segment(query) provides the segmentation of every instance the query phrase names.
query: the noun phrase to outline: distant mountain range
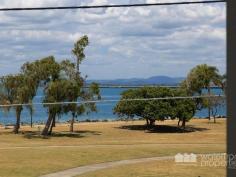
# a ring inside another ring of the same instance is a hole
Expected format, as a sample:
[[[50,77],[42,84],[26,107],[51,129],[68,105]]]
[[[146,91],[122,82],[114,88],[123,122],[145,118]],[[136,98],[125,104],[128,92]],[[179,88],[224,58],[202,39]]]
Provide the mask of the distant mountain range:
[[[101,85],[112,85],[129,86],[146,85],[162,85],[175,86],[179,84],[179,83],[185,79],[184,77],[177,77],[159,76],[152,76],[154,77],[146,78],[139,78],[123,79],[105,80],[87,80],[87,84],[89,84],[93,82],[99,83]]]

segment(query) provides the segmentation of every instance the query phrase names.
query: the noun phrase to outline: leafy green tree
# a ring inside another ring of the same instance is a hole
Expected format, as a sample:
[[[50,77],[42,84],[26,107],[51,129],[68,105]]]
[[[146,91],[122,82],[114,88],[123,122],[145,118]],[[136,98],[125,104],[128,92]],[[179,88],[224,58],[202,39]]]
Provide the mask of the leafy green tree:
[[[16,115],[16,123],[13,130],[16,134],[19,132],[20,124],[21,113],[23,109],[23,108],[22,104],[26,104],[33,101],[32,100],[34,95],[33,96],[33,91],[31,85],[29,85],[29,83],[31,80],[31,78],[22,74],[19,74],[15,75],[9,75],[2,78],[2,84],[4,88],[2,93],[0,94],[4,95],[4,100],[9,104],[9,108],[10,108],[10,105],[13,109],[14,108]],[[9,111],[11,109],[9,109],[7,110]]]
[[[178,96],[184,96],[188,95],[185,92],[174,89],[169,88],[155,87],[143,87],[145,88],[131,89],[123,92],[121,99],[114,108],[114,113],[121,117],[121,116],[132,117],[141,117],[146,119],[147,126],[153,126],[156,120],[163,121],[167,119],[174,119],[179,118],[179,120],[183,122],[181,126],[185,127],[185,122],[191,119],[195,113],[196,107],[195,101],[186,99],[182,100],[168,99],[156,100],[151,98],[162,98]],[[133,99],[151,99],[149,100],[131,100]]]
[[[48,57],[40,59],[30,63],[30,62],[25,63],[21,68],[21,72],[30,77],[31,79],[32,77],[32,82],[35,82],[35,84],[31,84],[35,88],[34,90],[36,95],[37,90],[39,86],[45,86],[51,81],[55,81],[58,77],[59,79],[61,69],[60,66],[60,64],[56,62],[54,57],[52,56],[48,56]]]
[[[31,117],[31,128],[32,126],[32,122],[33,122],[32,118],[34,109],[32,105],[32,101],[34,96],[36,95],[38,88],[42,86],[47,87],[48,83],[55,80],[59,77],[60,69],[60,65],[56,62],[54,57],[53,56],[49,56],[49,57],[44,58],[30,63],[30,62],[25,63],[21,68],[21,72],[26,78],[27,76],[27,82],[24,84],[30,89],[31,97],[31,98],[28,103],[30,104],[27,107],[30,113]]]
[[[72,52],[75,56],[77,60],[76,63],[73,63],[69,60],[65,60],[60,63],[60,71],[57,79],[51,81],[48,86],[45,90],[45,97],[44,102],[50,103],[61,102],[68,102],[64,104],[46,104],[43,106],[48,107],[48,112],[49,114],[47,122],[43,131],[41,135],[49,135],[52,133],[52,129],[55,125],[55,120],[57,115],[71,113],[72,117],[71,121],[70,130],[72,133],[74,130],[74,126],[75,118],[81,115],[81,114],[93,112],[97,111],[95,102],[90,102],[101,98],[98,84],[94,83],[90,84],[91,87],[85,88],[85,79],[80,76],[79,66],[85,57],[84,51],[86,46],[88,45],[89,41],[87,36],[83,36],[74,44],[74,48]],[[79,100],[82,104],[76,104]]]
[[[13,104],[17,106],[12,106],[11,107],[15,109],[16,115],[16,123],[14,129],[14,133],[18,133],[19,131],[20,125],[20,121],[21,113],[24,107],[20,104],[29,104],[29,105],[25,107],[30,111],[31,117],[31,127],[32,125],[32,120],[33,108],[31,104],[33,99],[36,94],[38,88],[42,82],[45,84],[49,82],[50,80],[54,80],[58,77],[60,69],[58,64],[55,61],[54,57],[51,56],[31,63],[27,62],[22,66],[20,74],[4,76],[1,80],[2,89],[1,91],[1,95],[4,95],[4,98],[9,105],[9,106]]]
[[[51,135],[52,131],[52,128],[55,126],[56,116],[66,113],[64,114],[71,112],[72,116],[71,122],[70,131],[73,132],[73,128],[74,122],[76,117],[82,114],[96,111],[96,107],[95,103],[86,103],[87,100],[95,100],[94,96],[101,93],[98,92],[99,88],[94,86],[93,83],[88,90],[83,89],[81,85],[76,82],[76,80],[62,79],[58,79],[58,80],[51,82],[50,83],[45,91],[45,97],[44,101],[45,105],[44,106],[48,108],[48,112],[49,116],[44,129],[42,133],[43,136]],[[81,104],[77,104],[76,101],[81,101]],[[59,103],[57,104],[45,104],[47,103]],[[60,104],[61,102],[65,102],[65,104]],[[82,102],[85,101],[85,103]]]
[[[185,98],[187,99],[176,99],[174,102],[174,113],[173,117],[174,117],[179,119],[178,123],[178,127],[181,121],[182,123],[182,127],[184,128],[186,124],[195,114],[197,110],[198,106],[198,100],[194,99],[195,100],[191,99]],[[176,90],[175,91],[175,96],[186,97],[187,95],[187,94],[184,90],[178,89]]]
[[[89,88],[84,88],[85,81],[82,77],[78,77],[81,75],[77,75],[77,71],[75,69],[75,64],[70,62],[69,60],[65,60],[61,62],[62,75],[61,73],[62,78],[67,79],[71,81],[73,81],[74,87],[67,90],[68,94],[67,97],[69,102],[84,101],[96,99],[100,99],[101,98],[98,84],[94,83],[91,83]],[[82,114],[97,111],[95,103],[90,103],[82,104],[78,105],[77,103],[72,103],[65,105],[63,108],[65,114],[68,114],[70,111],[72,115],[70,130],[72,133],[74,129],[73,126],[76,118]]]
[[[43,130],[42,135],[50,135],[52,132],[52,128],[55,126],[56,116],[62,114],[63,112],[63,105],[61,104],[55,104],[58,102],[64,102],[67,98],[67,89],[73,89],[74,84],[67,80],[55,80],[57,81],[50,82],[46,90],[45,91],[45,96],[44,103],[55,103],[53,104],[46,104],[43,106],[48,107],[48,118],[44,129]]]
[[[50,80],[54,80],[59,77],[60,65],[56,63],[54,57],[50,56],[36,61],[31,63],[27,62],[22,66],[20,74],[4,76],[1,80],[2,89],[1,90],[1,98],[4,98],[4,102],[8,104],[10,108],[14,109],[16,113],[16,123],[14,128],[14,132],[18,134],[20,126],[20,121],[21,113],[24,107],[20,104],[30,104],[26,108],[30,111],[31,117],[31,127],[32,125],[32,120],[33,108],[31,104],[33,99],[36,94],[38,88],[42,83],[45,84],[49,82]],[[16,104],[16,106],[11,106],[12,104]],[[7,109],[8,111],[11,109]]]
[[[89,41],[88,36],[85,35],[83,36],[74,44],[74,49],[73,47],[72,53],[76,58],[76,63],[77,61],[76,66],[77,72],[79,75],[79,67],[81,63],[85,58],[85,56],[84,52],[85,48],[89,45]]]
[[[197,93],[201,95],[202,95],[202,90],[203,88],[207,89],[208,96],[212,95],[211,94],[211,87],[214,83],[214,85],[219,85],[220,81],[220,77],[221,77],[217,68],[213,66],[209,66],[205,64],[201,64],[193,68],[189,73],[186,79],[186,80],[183,81],[182,86],[187,92],[189,95],[193,95]],[[208,115],[209,121],[211,116],[210,100],[211,98],[209,97],[207,102],[208,102]]]

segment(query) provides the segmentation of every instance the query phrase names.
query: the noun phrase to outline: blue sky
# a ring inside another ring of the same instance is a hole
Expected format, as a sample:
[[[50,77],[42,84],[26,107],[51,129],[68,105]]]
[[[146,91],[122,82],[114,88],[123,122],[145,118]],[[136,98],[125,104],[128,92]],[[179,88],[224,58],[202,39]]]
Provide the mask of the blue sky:
[[[73,59],[71,52],[74,42],[80,37],[85,34],[90,38],[90,44],[86,51],[86,60],[82,63],[81,68],[82,73],[88,75],[88,79],[106,79],[139,77],[144,78],[157,75],[164,75],[176,77],[185,76],[190,69],[198,64],[206,63],[218,67],[221,73],[225,73],[226,63],[226,8],[224,2],[219,4],[170,6],[125,8],[94,9],[80,10],[29,11],[27,12],[0,12],[0,75],[13,73],[17,73],[23,63],[51,55],[54,55],[58,61],[65,59]],[[179,0],[109,0],[85,0],[83,1],[75,0],[1,0],[0,7],[27,7],[85,5],[114,4],[125,3],[148,3],[181,1]]]

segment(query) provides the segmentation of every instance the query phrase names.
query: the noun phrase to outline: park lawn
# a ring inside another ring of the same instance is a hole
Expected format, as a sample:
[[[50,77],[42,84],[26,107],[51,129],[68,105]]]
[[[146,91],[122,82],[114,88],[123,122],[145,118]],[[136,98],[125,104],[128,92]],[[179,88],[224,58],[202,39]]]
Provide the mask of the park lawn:
[[[222,166],[220,167],[213,167],[201,166],[201,164],[200,163],[194,164],[188,165],[190,164],[177,164],[172,160],[166,160],[164,161],[154,161],[147,163],[141,163],[133,165],[128,165],[124,166],[124,165],[118,167],[114,167],[109,169],[104,170],[100,170],[77,176],[78,177],[122,177],[126,176],[131,177],[226,177],[226,168]]]
[[[75,124],[77,132],[71,135],[68,131],[69,127],[65,124],[58,125],[55,129],[55,135],[47,139],[37,136],[38,126],[35,126],[32,130],[29,126],[22,127],[21,134],[15,135],[10,132],[13,130],[0,128],[0,177],[8,177],[32,177],[54,172],[61,170],[89,164],[119,160],[157,156],[174,155],[177,153],[201,153],[222,152],[226,152],[226,123],[225,119],[217,120],[216,124],[210,123],[205,119],[201,120],[197,119],[193,119],[188,124],[195,132],[184,133],[176,132],[173,128],[178,123],[175,121],[158,122],[158,125],[169,125],[150,132],[143,129],[144,121],[122,122],[85,123]]]

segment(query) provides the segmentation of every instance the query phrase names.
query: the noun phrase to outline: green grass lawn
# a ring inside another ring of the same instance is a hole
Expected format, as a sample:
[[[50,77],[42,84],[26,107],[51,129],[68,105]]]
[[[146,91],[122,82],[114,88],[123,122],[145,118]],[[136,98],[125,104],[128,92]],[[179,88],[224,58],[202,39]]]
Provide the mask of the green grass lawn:
[[[188,124],[193,132],[184,133],[176,132],[174,126],[178,123],[175,121],[158,122],[159,125],[164,125],[152,131],[148,131],[143,128],[144,121],[124,122],[92,123],[84,123],[76,124],[75,129],[78,131],[72,135],[67,132],[69,128],[68,125],[57,125],[54,136],[47,139],[42,138],[37,135],[38,127],[31,128],[26,126],[21,129],[21,134],[17,135],[12,134],[10,129],[0,128],[0,177],[32,177],[54,172],[65,169],[91,164],[110,161],[127,159],[148,157],[168,155],[173,155],[186,152],[193,153],[201,153],[222,152],[226,152],[226,123],[225,119],[219,120],[217,124],[210,123],[205,120],[192,120]],[[127,168],[133,168],[136,166],[127,166]],[[167,162],[166,170],[169,167]]]
[[[157,161],[132,165],[122,166],[108,169],[104,170],[100,170],[93,172],[88,173],[83,175],[79,175],[78,177],[122,177],[126,176],[133,177],[225,177],[226,175],[226,169],[223,167],[204,167],[199,164],[193,165],[179,165],[170,160],[168,161]]]

